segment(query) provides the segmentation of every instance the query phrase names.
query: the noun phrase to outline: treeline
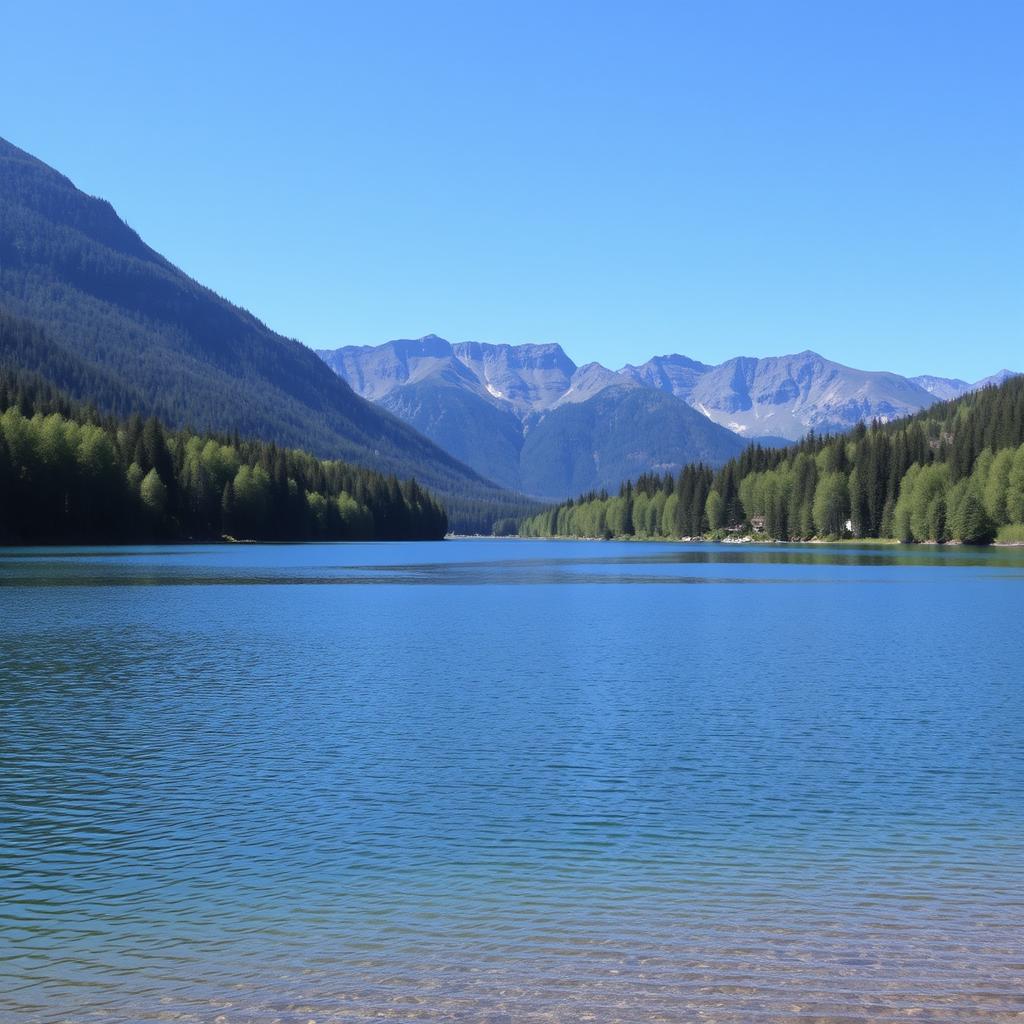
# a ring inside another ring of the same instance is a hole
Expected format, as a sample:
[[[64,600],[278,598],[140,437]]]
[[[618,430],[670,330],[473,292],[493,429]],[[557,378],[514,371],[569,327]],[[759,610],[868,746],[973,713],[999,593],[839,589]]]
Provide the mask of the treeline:
[[[752,446],[716,472],[703,465],[686,466],[677,477],[649,475],[623,485],[618,494],[591,493],[523,520],[519,528],[522,536],[688,538],[753,533],[779,540],[850,537],[985,544],[995,540],[1024,540],[1024,377],[1018,377],[892,423],[861,426],[845,435],[819,437],[813,434],[785,450]]]
[[[79,543],[236,538],[266,540],[441,539],[449,529],[445,509],[414,480],[404,481],[337,461],[323,460],[269,443],[165,429],[156,419],[117,421],[77,405],[43,379],[0,368],[0,543]]]

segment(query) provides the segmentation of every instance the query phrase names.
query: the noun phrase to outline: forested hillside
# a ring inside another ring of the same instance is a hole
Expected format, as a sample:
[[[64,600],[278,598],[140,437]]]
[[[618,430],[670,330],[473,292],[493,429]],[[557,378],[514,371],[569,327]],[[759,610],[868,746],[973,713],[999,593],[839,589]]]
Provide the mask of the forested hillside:
[[[102,416],[72,401],[40,377],[0,366],[0,543],[79,543],[237,538],[271,540],[441,539],[449,526],[442,506],[413,480],[403,482],[376,472],[265,443],[164,429],[157,420],[134,417],[125,422]]]
[[[463,529],[489,528],[495,518],[524,512],[530,506],[490,483],[394,416],[359,397],[308,348],[269,329],[255,317],[196,282],[144,243],[105,200],[83,194],[62,174],[0,138],[0,310],[35,327],[33,331],[0,329],[0,353],[8,365],[40,374],[75,399],[89,403],[108,414],[154,416],[169,427],[231,432],[309,451],[322,458],[341,459],[403,477],[416,476],[446,501],[454,523]]]
[[[750,448],[716,472],[703,465],[687,466],[677,477],[649,475],[623,485],[618,494],[592,493],[524,520],[519,531],[525,536],[630,536],[671,538],[755,533],[779,540],[852,537],[897,539],[902,541],[983,543],[1024,540],[1024,378],[1017,377],[893,423],[859,427],[845,436],[812,436],[786,449]]]

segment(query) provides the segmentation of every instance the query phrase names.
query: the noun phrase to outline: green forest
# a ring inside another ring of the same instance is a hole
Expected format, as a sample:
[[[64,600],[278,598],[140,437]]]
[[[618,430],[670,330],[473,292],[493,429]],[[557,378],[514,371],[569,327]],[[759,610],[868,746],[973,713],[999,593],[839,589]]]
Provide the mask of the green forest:
[[[528,537],[721,538],[749,534],[782,541],[853,538],[888,538],[905,542],[981,544],[1024,541],[1024,376],[938,405],[909,418],[885,424],[876,422],[843,435],[810,436],[783,450],[752,446],[717,471],[700,464],[685,467],[677,476],[650,474],[623,485],[617,494],[590,493],[522,520],[519,534]]]
[[[233,538],[268,540],[441,539],[449,526],[443,507],[413,480],[399,482],[395,477],[262,442],[165,429],[155,418],[118,421],[77,405],[41,378],[0,369],[0,543],[136,542]]]

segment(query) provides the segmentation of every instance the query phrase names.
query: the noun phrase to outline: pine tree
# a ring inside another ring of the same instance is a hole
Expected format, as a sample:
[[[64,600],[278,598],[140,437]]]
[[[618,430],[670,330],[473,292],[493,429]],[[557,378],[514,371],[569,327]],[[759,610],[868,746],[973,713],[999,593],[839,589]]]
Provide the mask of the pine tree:
[[[624,496],[623,518],[622,533],[626,536],[633,536],[635,531],[633,514],[634,508],[634,501],[633,488],[631,482],[627,481],[625,488]]]

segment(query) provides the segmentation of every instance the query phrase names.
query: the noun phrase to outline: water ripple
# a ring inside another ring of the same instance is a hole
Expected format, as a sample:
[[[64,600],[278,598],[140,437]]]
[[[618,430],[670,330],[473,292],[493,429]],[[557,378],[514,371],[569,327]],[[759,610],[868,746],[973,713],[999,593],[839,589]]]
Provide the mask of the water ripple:
[[[475,542],[438,545],[329,545],[8,552],[0,556],[0,1016],[10,1022],[492,1022],[1004,1022],[1024,1020],[1024,776],[1020,557],[1016,553],[684,548],[678,546]]]

